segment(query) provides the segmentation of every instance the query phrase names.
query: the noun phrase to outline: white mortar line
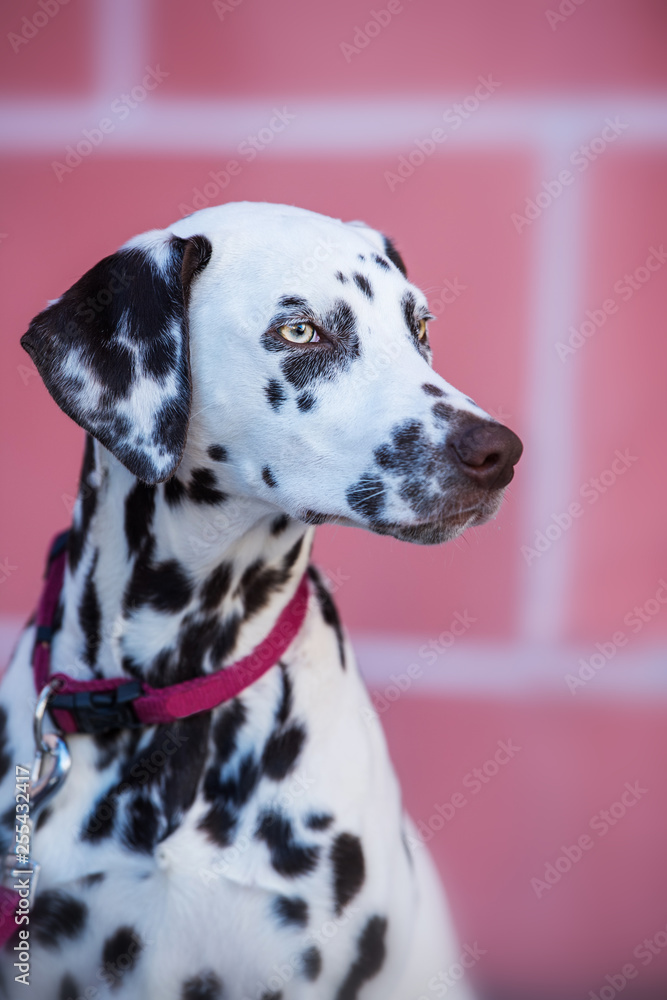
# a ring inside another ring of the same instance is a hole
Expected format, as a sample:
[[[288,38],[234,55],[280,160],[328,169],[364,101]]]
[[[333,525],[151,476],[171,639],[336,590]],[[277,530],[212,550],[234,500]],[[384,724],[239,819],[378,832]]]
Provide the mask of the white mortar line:
[[[442,125],[442,113],[467,95],[453,93],[437,98],[365,100],[337,100],[272,97],[255,100],[170,99],[162,96],[158,88],[109,135],[95,155],[132,152],[150,154],[217,154],[235,156],[240,141],[268,124],[276,107],[296,116],[260,153],[264,157],[378,155],[396,156],[409,151],[417,139],[425,139],[433,129]],[[444,153],[474,146],[486,149],[543,148],[548,144],[566,145],[575,134],[580,142],[599,134],[606,117],[619,116],[633,125],[623,137],[623,145],[667,145],[667,98],[663,96],[626,97],[613,95],[577,100],[504,97],[501,91],[493,95],[436,149]],[[75,100],[0,99],[0,134],[5,152],[56,154],[81,138],[81,129],[95,127],[101,118],[109,115],[110,100],[140,81],[146,69],[137,52],[128,57],[117,71],[101,70],[106,94]]]
[[[95,50],[96,89],[98,100],[106,105],[121,93],[140,83],[149,57],[148,48],[148,24],[149,14],[145,0],[96,0],[93,6],[94,24],[93,46]]]
[[[516,239],[534,240],[535,275],[528,283],[532,298],[529,304],[529,347],[526,386],[528,396],[524,429],[525,456],[519,469],[523,484],[518,492],[523,504],[519,544],[533,547],[536,529],[544,533],[554,514],[561,514],[573,500],[579,499],[576,478],[580,455],[575,427],[576,411],[575,380],[576,365],[564,365],[555,352],[555,342],[563,339],[569,323],[575,322],[581,310],[584,230],[584,205],[589,173],[580,174],[572,170],[575,180],[530,226],[523,229]],[[522,568],[518,629],[519,637],[528,642],[556,642],[562,638],[568,607],[568,591],[573,579],[572,534],[565,530],[549,549],[527,565],[523,555],[517,554]],[[543,182],[555,179],[560,171],[569,167],[569,155],[583,139],[572,134],[566,144],[548,148],[541,159],[540,172],[526,196],[534,199]]]

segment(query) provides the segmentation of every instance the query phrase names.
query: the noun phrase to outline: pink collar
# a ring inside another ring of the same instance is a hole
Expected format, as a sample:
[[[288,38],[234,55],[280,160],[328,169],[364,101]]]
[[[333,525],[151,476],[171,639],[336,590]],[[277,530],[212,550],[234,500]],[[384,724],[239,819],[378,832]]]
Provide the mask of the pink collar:
[[[306,614],[308,598],[307,576],[303,576],[294,595],[282,611],[269,635],[247,656],[223,669],[211,674],[162,688],[153,688],[139,680],[123,678],[77,681],[62,673],[50,674],[52,626],[65,573],[67,532],[54,538],[36,620],[37,631],[33,659],[34,681],[38,694],[50,680],[59,682],[49,704],[52,717],[64,732],[97,733],[119,728],[168,723],[213,708],[235,697],[257,680],[279,661],[298,634]]]

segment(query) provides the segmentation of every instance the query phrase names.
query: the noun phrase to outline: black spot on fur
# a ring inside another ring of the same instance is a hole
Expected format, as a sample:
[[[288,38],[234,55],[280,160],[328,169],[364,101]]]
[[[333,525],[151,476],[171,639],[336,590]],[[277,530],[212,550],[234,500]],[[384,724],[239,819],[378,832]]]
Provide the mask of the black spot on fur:
[[[224,462],[228,461],[228,454],[226,448],[219,444],[214,444],[208,447],[207,452],[210,458],[215,461]]]
[[[443,492],[453,483],[453,473],[441,461],[438,447],[434,446],[420,421],[408,420],[392,430],[392,443],[384,444],[375,450],[374,456],[378,465],[400,479],[396,487],[398,494],[420,519],[430,518],[437,507],[442,505]],[[383,522],[375,522],[372,529],[382,533]]]
[[[86,821],[81,832],[81,840],[96,843],[111,835],[117,814],[117,800],[115,794],[108,794],[99,798]]]
[[[325,813],[310,813],[305,820],[305,825],[310,829],[316,831],[326,831],[331,825],[334,819],[333,815]]]
[[[79,1000],[81,995],[81,991],[75,979],[68,973],[66,973],[61,981],[58,996],[58,1000]]]
[[[105,880],[105,872],[95,872],[81,877],[78,881],[84,887],[88,888],[98,884]]]
[[[347,833],[338,834],[331,847],[330,858],[332,863],[335,906],[336,915],[340,915],[345,907],[361,889],[365,878],[365,862],[361,842],[357,836]]]
[[[200,235],[185,240],[173,235],[166,243],[159,264],[155,253],[142,248],[123,249],[99,262],[55,302],[33,319],[21,342],[35,362],[49,391],[63,410],[103,444],[142,481],[155,483],[175,469],[184,448],[190,404],[189,353],[187,347],[186,312],[190,282],[211,256],[211,243]],[[97,405],[92,408],[83,381],[88,375],[103,387]],[[139,378],[152,382],[153,397],[148,414],[145,394],[132,394]],[[152,433],[142,436],[138,430],[138,416],[152,417]],[[73,376],[67,371],[73,360],[80,361],[80,370]],[[161,466],[154,465],[153,451],[161,453]]]
[[[385,503],[385,488],[383,480],[379,477],[370,473],[364,473],[357,482],[346,491],[346,499],[351,508],[357,513],[366,518],[373,520],[379,518]]]
[[[455,408],[448,404],[441,401],[433,404],[432,411],[436,417],[449,421],[455,416],[456,412]]]
[[[164,649],[152,662],[145,679],[153,686],[162,687],[201,676],[204,672],[205,658],[209,656],[212,668],[217,669],[232,651],[237,641],[240,625],[240,616],[235,612],[221,620],[219,615],[211,614],[203,619],[195,613],[190,613],[184,616],[176,639],[176,649]]]
[[[85,642],[83,657],[84,661],[91,667],[95,665],[101,640],[101,611],[95,581],[95,574],[98,558],[98,551],[96,551],[86,577],[78,615]]]
[[[273,902],[273,910],[276,916],[283,925],[293,925],[301,927],[306,927],[308,920],[308,904],[304,899],[297,897],[277,896]]]
[[[52,807],[47,805],[38,814],[35,824],[35,831],[37,831],[44,827],[52,816]]]
[[[176,829],[191,806],[197,792],[208,750],[210,713],[200,713],[153,729],[150,742],[141,744],[128,738],[123,746],[119,746],[116,756],[119,764],[117,781],[97,803],[86,823],[82,836],[84,840],[95,842],[109,836],[117,820],[122,820],[121,830],[124,847],[143,853],[151,852],[153,847]],[[158,790],[160,809],[154,808],[150,801],[155,798],[154,788]],[[141,734],[141,729],[128,732]]]
[[[309,566],[308,575],[314,585],[322,616],[326,624],[335,631],[338,645],[340,661],[344,670],[346,666],[344,640],[344,636],[340,619],[337,609],[332,597],[314,566]]]
[[[380,256],[376,254],[377,255],[373,255],[373,259],[382,269],[389,270],[390,266],[387,260]]]
[[[272,535],[276,536],[282,533],[289,525],[290,519],[286,514],[280,515],[272,522],[270,530]]]
[[[416,303],[416,299],[413,293],[409,291],[402,296],[401,305],[405,322],[408,329],[412,336],[416,337],[416,322],[415,317]]]
[[[209,839],[215,844],[222,847],[228,847],[232,842],[232,834],[238,817],[226,802],[215,802],[198,824],[198,828],[205,832]]]
[[[301,309],[308,312],[309,308],[307,302],[304,298],[297,296],[282,296],[279,301],[279,305],[284,308],[290,308]]]
[[[260,817],[255,836],[267,844],[274,869],[280,874],[286,877],[296,877],[313,871],[316,866],[320,851],[317,846],[299,844],[295,840],[291,822],[288,818],[276,810],[265,810]]]
[[[298,724],[293,724],[286,729],[270,736],[265,746],[262,757],[262,764],[265,775],[274,780],[279,781],[286,777],[294,767],[302,749],[306,736],[304,728]]]
[[[354,314],[348,303],[341,299],[322,317],[322,325],[327,335],[321,343],[303,348],[287,342],[272,332],[284,321],[285,317],[278,315],[272,321],[269,329],[262,337],[261,342],[266,351],[282,353],[281,369],[287,381],[300,392],[318,381],[333,380],[349,366],[360,354],[359,341]]]
[[[73,940],[83,932],[87,921],[88,909],[86,905],[67,893],[60,890],[50,889],[37,895],[30,914],[30,924],[38,943],[49,949],[56,949],[64,939]]]
[[[422,388],[426,394],[437,397],[442,397],[447,394],[440,388],[430,383],[426,383],[422,385]]]
[[[79,496],[81,500],[81,506],[80,519],[77,525],[73,524],[69,532],[67,545],[69,566],[73,573],[77,569],[83,550],[89,527],[97,506],[97,491],[88,481],[89,474],[95,470],[94,438],[90,435],[86,435],[85,445],[79,485]]]
[[[203,610],[212,611],[219,607],[221,602],[227,593],[231,584],[232,572],[232,564],[228,562],[223,562],[211,572],[204,582],[201,587],[201,598]]]
[[[282,565],[284,570],[287,571],[291,569],[298,560],[304,540],[304,536],[302,534],[284,556]]]
[[[144,796],[136,796],[129,801],[126,813],[124,827],[122,833],[124,843],[131,849],[142,853],[151,854],[155,846],[158,835],[158,817],[156,808],[151,800]]]
[[[359,273],[355,273],[353,276],[353,280],[357,286],[369,300],[372,300],[374,296],[372,288],[367,278]]]
[[[236,750],[238,734],[245,722],[247,714],[243,703],[238,699],[234,699],[230,704],[226,705],[214,724],[212,735],[216,753],[215,762],[217,767],[221,767],[229,761]]]
[[[287,398],[286,392],[280,382],[276,380],[270,380],[265,387],[265,392],[270,405],[276,410],[278,410]]]
[[[240,810],[248,801],[256,787],[260,777],[260,771],[252,755],[248,754],[241,759],[235,774],[221,780],[219,767],[214,766],[208,769],[205,776],[203,789],[205,798],[213,803],[211,808],[199,823],[199,827],[207,832],[212,841],[226,847],[231,841],[231,834],[239,817]]]
[[[392,240],[385,236],[384,241],[385,255],[398,269],[402,273],[404,277],[407,277],[407,270],[404,261],[392,241]]]
[[[262,478],[268,487],[274,488],[277,486],[277,482],[269,467],[265,466],[262,470]]]
[[[365,255],[358,253],[358,259],[362,261],[365,261]]]
[[[330,519],[330,515],[312,510],[308,509],[302,513],[301,520],[310,525],[320,525],[325,523]]]
[[[191,599],[193,586],[183,567],[174,559],[153,565],[148,555],[141,555],[136,562],[124,598],[124,611],[132,611],[147,604],[158,611],[173,613],[182,610]]]
[[[133,971],[140,956],[143,945],[141,938],[134,929],[128,926],[122,926],[112,935],[105,940],[102,951],[102,964],[107,974],[106,982],[110,982],[111,990],[119,988],[124,977]]]
[[[220,775],[222,769],[232,758],[237,748],[238,734],[246,719],[246,711],[241,700],[235,699],[216,720],[212,733],[212,740],[215,752],[212,764],[206,772],[203,787],[204,796],[212,805],[200,822],[199,826],[215,844],[228,846],[238,817],[239,806],[245,803],[254,789],[259,778],[259,771],[252,757],[248,755],[240,761],[236,774],[222,782]]]
[[[336,279],[340,281],[340,282],[344,284],[347,283],[348,279],[347,278],[341,271],[337,271],[335,274]]]
[[[276,714],[276,718],[277,722],[280,726],[284,726],[292,710],[293,704],[293,686],[286,666],[280,662],[282,688],[281,699]]]
[[[364,983],[376,976],[383,966],[386,954],[385,938],[387,927],[387,920],[378,916],[373,916],[367,922],[357,942],[357,956],[350,968],[344,981],[336,994],[335,1000],[357,1000],[360,990]]]
[[[173,508],[182,502],[187,492],[186,488],[182,481],[175,476],[164,483],[164,495],[168,505]]]
[[[314,405],[316,400],[314,395],[309,392],[305,392],[297,397],[297,406],[301,411],[306,412],[310,410]]]
[[[155,486],[150,486],[138,481],[125,498],[125,531],[130,555],[137,554],[149,535],[155,510]]]
[[[322,968],[322,955],[318,947],[314,945],[305,950],[301,957],[302,963],[302,974],[307,981],[315,981],[318,977]]]
[[[219,767],[213,766],[207,770],[203,786],[204,796],[207,801],[219,802],[223,801],[237,810],[248,802],[258,783],[260,776],[259,768],[252,754],[248,753],[242,757],[234,774],[221,780]]]
[[[237,591],[243,598],[246,618],[253,616],[266,606],[272,594],[283,586],[290,577],[291,570],[299,555],[303,541],[302,535],[284,557],[281,567],[266,566],[261,559],[256,561],[246,568],[241,578]]]
[[[222,1000],[223,994],[223,990],[222,983],[218,976],[210,969],[189,979],[183,983],[181,994],[181,1000]]]
[[[211,470],[203,467],[201,468],[193,469],[188,487],[188,495],[195,503],[213,505],[224,502],[227,498],[226,494],[217,488],[215,476]]]
[[[0,782],[4,778],[12,761],[10,753],[8,752],[7,715],[5,708],[0,706]]]

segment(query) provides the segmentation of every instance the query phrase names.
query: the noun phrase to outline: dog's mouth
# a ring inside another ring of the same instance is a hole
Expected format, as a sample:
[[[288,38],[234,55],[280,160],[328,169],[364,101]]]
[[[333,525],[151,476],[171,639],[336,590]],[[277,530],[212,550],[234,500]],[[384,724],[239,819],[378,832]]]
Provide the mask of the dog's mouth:
[[[443,509],[436,511],[432,516],[414,523],[384,522],[370,526],[372,530],[382,534],[388,534],[400,540],[418,544],[432,545],[445,543],[454,539],[470,528],[482,525],[495,517],[500,509],[503,491],[500,490],[495,498],[485,498],[483,502],[454,511]]]
[[[315,525],[327,523],[351,527],[361,527],[378,534],[388,535],[407,542],[429,545],[441,544],[454,539],[470,528],[482,525],[495,517],[501,507],[504,490],[500,489],[478,501],[453,511],[450,505],[438,508],[428,516],[414,522],[391,521],[379,518],[371,521],[361,522],[343,515],[318,513],[306,511],[300,513],[299,519],[310,525]]]

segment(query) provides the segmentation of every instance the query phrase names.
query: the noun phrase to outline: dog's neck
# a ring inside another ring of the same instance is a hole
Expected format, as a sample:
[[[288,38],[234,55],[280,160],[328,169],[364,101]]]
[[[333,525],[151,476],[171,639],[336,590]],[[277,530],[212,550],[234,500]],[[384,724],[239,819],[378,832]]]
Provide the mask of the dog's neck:
[[[140,482],[89,436],[86,445],[80,484],[68,545],[68,566],[59,609],[60,622],[53,648],[53,669],[81,679],[128,675],[146,680],[153,686],[172,684],[216,670],[247,654],[267,636],[281,611],[291,599],[307,566],[314,530],[281,514],[276,507],[251,498],[230,495],[225,488],[224,451],[219,448],[217,461],[198,448],[188,448],[177,474],[169,482],[150,487]]]

